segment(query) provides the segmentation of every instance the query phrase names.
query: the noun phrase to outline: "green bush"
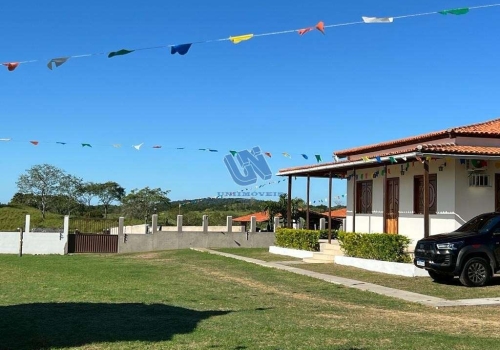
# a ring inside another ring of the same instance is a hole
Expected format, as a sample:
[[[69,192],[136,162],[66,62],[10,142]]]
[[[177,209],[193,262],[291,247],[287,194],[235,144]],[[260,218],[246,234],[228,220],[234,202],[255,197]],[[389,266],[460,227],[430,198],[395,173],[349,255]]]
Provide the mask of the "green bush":
[[[287,248],[303,250],[312,251],[319,251],[319,243],[320,231],[314,230],[303,230],[284,228],[278,228],[276,231],[276,246]]]
[[[405,236],[390,234],[372,234],[354,233],[338,232],[338,240],[340,245],[346,256],[369,259],[393,262],[411,262],[410,256],[406,253],[406,249],[410,243],[410,239]]]
[[[328,230],[320,230],[320,235],[319,239],[328,239]],[[331,237],[332,239],[336,239],[337,238],[338,230],[333,230],[332,228],[332,235]]]

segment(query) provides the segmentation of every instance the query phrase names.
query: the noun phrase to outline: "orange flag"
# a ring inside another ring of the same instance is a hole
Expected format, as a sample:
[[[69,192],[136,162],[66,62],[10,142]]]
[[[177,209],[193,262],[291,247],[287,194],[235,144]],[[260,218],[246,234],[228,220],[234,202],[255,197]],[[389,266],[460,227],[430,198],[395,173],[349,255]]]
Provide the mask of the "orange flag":
[[[319,21],[315,28],[321,32],[323,34],[325,34],[324,28],[324,24],[321,20],[320,23]]]
[[[306,28],[298,30],[298,34],[302,36],[303,35],[313,30],[315,28],[310,27],[308,28]]]

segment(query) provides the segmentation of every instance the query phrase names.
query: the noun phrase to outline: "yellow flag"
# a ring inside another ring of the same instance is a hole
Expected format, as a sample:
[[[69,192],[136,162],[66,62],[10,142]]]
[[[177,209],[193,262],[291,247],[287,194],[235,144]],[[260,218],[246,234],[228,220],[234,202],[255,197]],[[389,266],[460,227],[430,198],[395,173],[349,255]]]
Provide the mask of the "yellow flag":
[[[237,44],[243,41],[245,41],[250,39],[255,35],[251,34],[247,34],[245,35],[235,36],[231,36],[229,39],[232,43]]]

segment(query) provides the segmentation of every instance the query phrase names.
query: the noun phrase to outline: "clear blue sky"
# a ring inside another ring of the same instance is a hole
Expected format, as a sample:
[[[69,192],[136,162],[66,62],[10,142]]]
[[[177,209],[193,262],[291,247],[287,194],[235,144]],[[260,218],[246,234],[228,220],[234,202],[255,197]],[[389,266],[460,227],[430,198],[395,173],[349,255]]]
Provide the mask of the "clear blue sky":
[[[464,16],[436,15],[397,20],[391,24],[358,25],[327,29],[325,37],[316,30],[301,37],[296,33],[257,38],[235,45],[227,41],[193,46],[186,56],[171,55],[168,49],[141,51],[109,59],[105,55],[74,59],[51,71],[45,66],[49,59],[64,56],[209,40],[250,33],[256,34],[312,26],[321,20],[328,24],[358,21],[364,16],[392,16],[495,3],[486,1],[372,0],[330,1],[250,1],[238,4],[233,1],[172,0],[63,2],[26,0],[22,2],[3,1],[0,5],[1,40],[0,62],[40,59],[40,62],[21,65],[13,73],[0,66],[0,138],[12,138],[12,142],[0,142],[1,167],[0,202],[7,203],[16,191],[16,179],[27,169],[36,164],[50,163],[88,181],[116,181],[129,190],[147,186],[168,189],[173,200],[214,196],[220,191],[232,191],[240,189],[232,180],[222,160],[227,151],[247,149],[258,146],[274,155],[268,162],[274,174],[281,168],[314,162],[314,154],[319,154],[328,162],[333,151],[496,118],[500,113],[498,90],[500,75],[498,35],[500,7],[472,11]],[[312,180],[312,200],[327,198],[327,180]],[[294,182],[294,196],[305,197],[305,180]],[[345,182],[334,181],[334,196],[345,193]],[[286,191],[286,183],[261,188],[267,191]],[[201,152],[198,148],[219,149],[219,153]],[[93,148],[82,148],[80,143],[91,143]],[[145,143],[139,152],[131,146]],[[281,152],[291,153],[292,159],[282,157]],[[41,141],[36,148],[28,140]],[[309,154],[310,160],[302,159],[301,153]],[[175,147],[193,148],[179,152]],[[123,144],[119,150],[111,144]],[[158,143],[163,149],[152,149]]]

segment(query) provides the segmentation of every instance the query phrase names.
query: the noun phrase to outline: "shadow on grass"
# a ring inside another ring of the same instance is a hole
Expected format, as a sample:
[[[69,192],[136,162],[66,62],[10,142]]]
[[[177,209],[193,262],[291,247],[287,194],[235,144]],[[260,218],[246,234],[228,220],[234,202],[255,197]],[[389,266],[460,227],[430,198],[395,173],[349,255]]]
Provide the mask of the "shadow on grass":
[[[36,349],[77,347],[95,343],[129,341],[140,341],[155,342],[171,340],[174,335],[193,332],[201,321],[214,317],[228,314],[233,311],[200,311],[160,304],[153,304],[149,305],[136,303],[118,304],[94,303],[35,303],[7,306],[0,306],[0,349]]]
[[[461,287],[466,288],[470,288],[463,285],[461,283],[458,277],[456,277],[452,279],[454,280],[448,281],[431,281],[434,283],[442,285],[447,285]],[[496,286],[500,286],[500,275],[496,275],[491,278],[491,280],[484,286],[478,288],[492,287]]]

